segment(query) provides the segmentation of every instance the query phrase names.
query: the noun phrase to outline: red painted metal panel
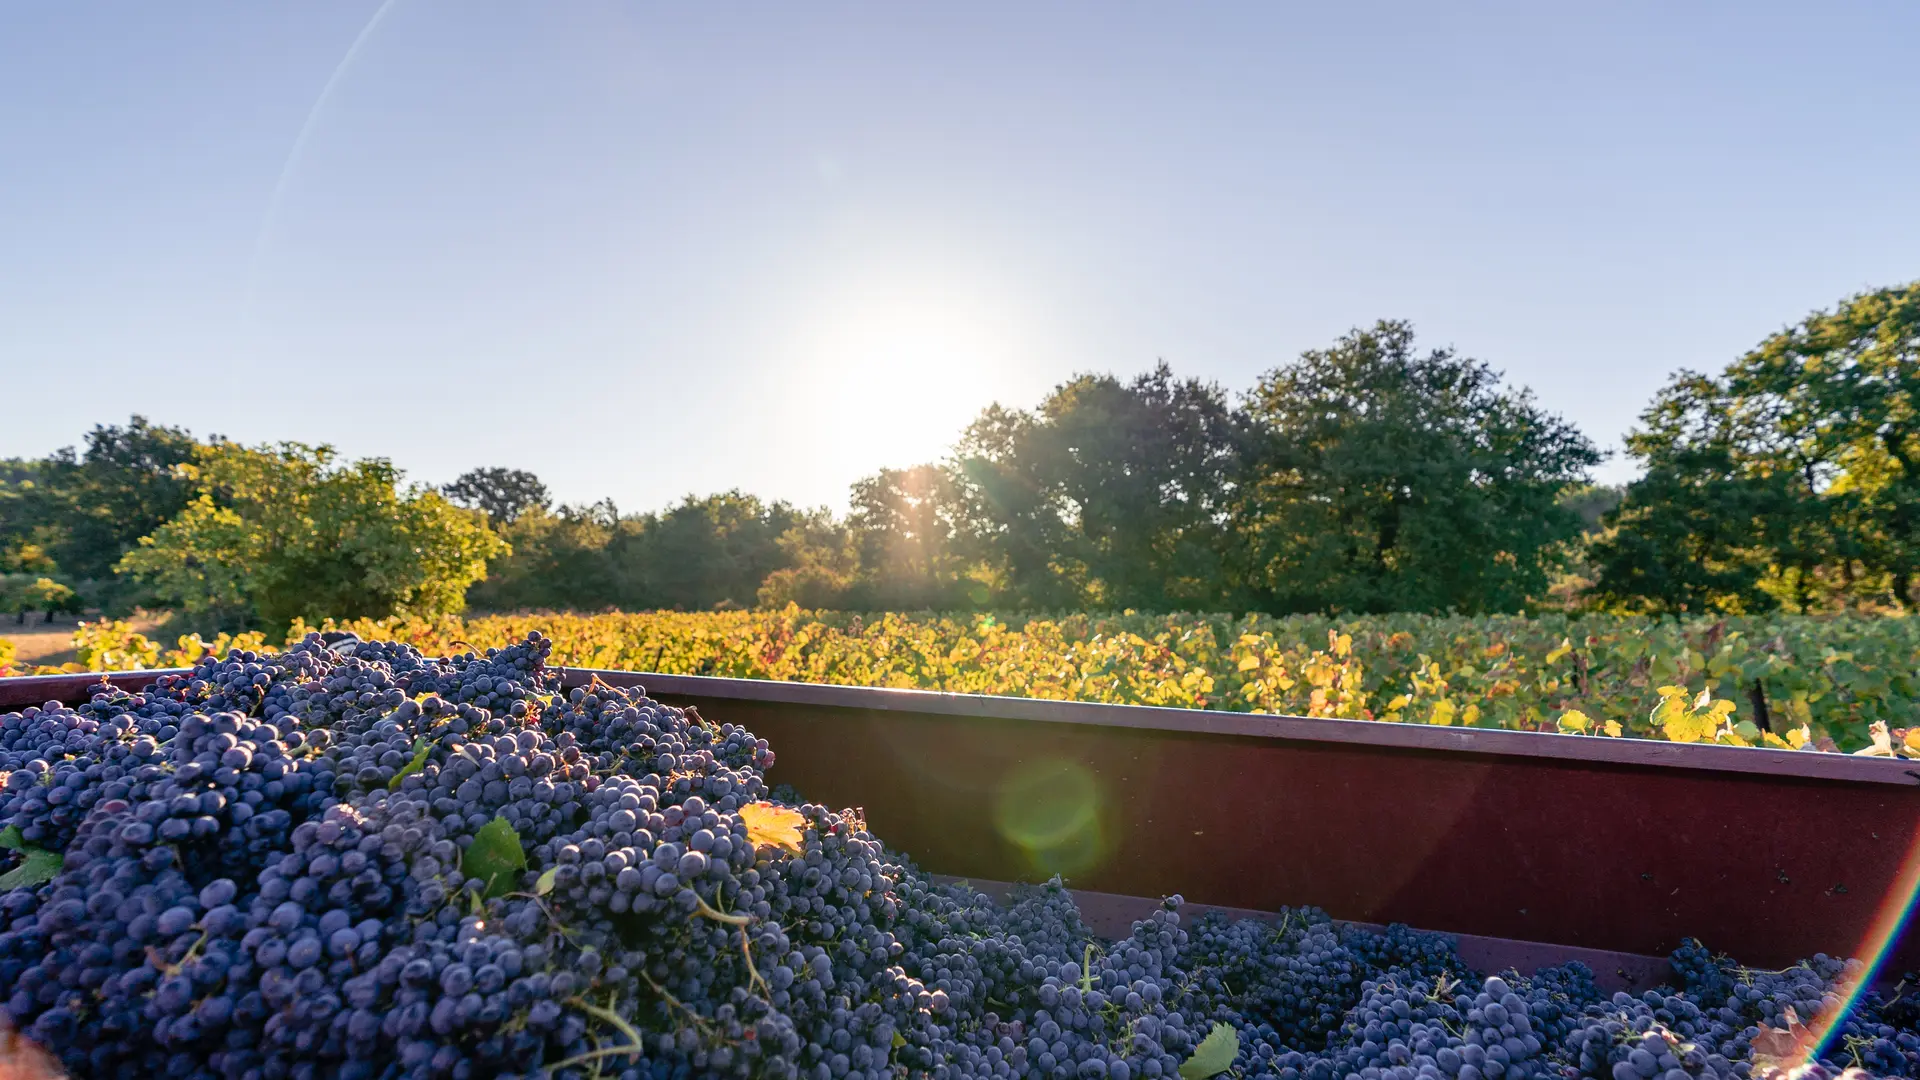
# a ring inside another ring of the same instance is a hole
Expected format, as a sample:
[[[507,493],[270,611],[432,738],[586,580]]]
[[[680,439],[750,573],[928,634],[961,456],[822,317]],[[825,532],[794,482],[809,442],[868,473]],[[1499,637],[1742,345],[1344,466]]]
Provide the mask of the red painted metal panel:
[[[1626,764],[1920,786],[1920,763],[1837,754],[1709,745],[1684,745],[1655,740],[1573,736],[1467,727],[1450,727],[964,694],[931,691],[580,669],[561,669],[566,686],[584,685],[594,678],[618,686],[642,685],[657,696],[879,710],[902,713],[996,718],[1210,734],[1240,735],[1389,749],[1455,751],[1578,762]]]
[[[663,693],[663,699],[697,705],[708,719],[739,722],[771,742],[779,758],[769,776],[829,805],[862,807],[876,833],[933,871],[994,880],[1033,879],[1065,861],[1075,887],[1141,897],[1180,892],[1194,902],[1260,910],[1312,903],[1342,918],[1636,954],[1664,954],[1689,933],[1752,964],[1779,966],[1818,952],[1857,954],[1920,829],[1920,787],[1735,772],[1313,742],[1290,739],[697,698]],[[1049,797],[1020,778],[1049,772],[1094,794],[1088,849],[1038,857],[1010,836],[1007,802]],[[1895,963],[1920,966],[1908,950]]]
[[[105,683],[121,689],[140,690],[162,674],[186,674],[186,668],[127,672],[70,674],[0,678],[0,711],[13,711],[32,705],[39,705],[52,701],[74,704],[86,700]]]

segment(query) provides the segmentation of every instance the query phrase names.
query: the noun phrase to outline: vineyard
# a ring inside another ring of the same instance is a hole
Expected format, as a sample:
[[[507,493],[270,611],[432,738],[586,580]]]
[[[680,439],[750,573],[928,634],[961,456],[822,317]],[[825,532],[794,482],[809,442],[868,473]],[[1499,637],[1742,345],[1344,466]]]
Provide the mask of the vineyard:
[[[1287,618],[1140,614],[1043,616],[811,613],[790,606],[785,611],[576,615],[533,614],[328,622],[321,627],[409,643],[431,656],[505,645],[538,628],[552,637],[555,662],[572,666],[1416,723],[1906,755],[1920,754],[1920,729],[1907,745],[1920,675],[1920,622],[1911,619],[1782,617],[1677,620],[1604,616],[1438,617],[1411,615]],[[78,671],[184,666],[209,652],[267,644],[258,633],[206,641],[190,635],[167,649],[119,623],[101,622],[77,630]],[[286,640],[296,641],[312,627],[296,622]]]

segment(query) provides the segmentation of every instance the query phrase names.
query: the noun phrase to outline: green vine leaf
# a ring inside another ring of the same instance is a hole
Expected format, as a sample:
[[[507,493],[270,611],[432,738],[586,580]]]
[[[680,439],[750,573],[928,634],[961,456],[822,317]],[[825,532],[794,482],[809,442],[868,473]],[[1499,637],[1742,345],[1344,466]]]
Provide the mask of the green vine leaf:
[[[431,744],[424,738],[416,738],[413,748],[413,757],[389,782],[389,790],[398,790],[405,778],[420,772],[427,761]]]
[[[22,864],[0,877],[0,889],[10,890],[17,888],[38,886],[52,880],[63,867],[63,856],[59,853],[46,851],[30,847],[21,848],[25,857]]]
[[[539,875],[534,888],[534,895],[539,896],[544,896],[551,892],[555,883],[557,872],[557,867],[552,867]]]
[[[1239,1053],[1239,1040],[1236,1030],[1224,1023],[1216,1023],[1207,1036],[1203,1039],[1189,1059],[1179,1067],[1179,1073],[1183,1080],[1205,1080],[1228,1070]]]
[[[0,848],[25,851],[27,847],[23,835],[18,827],[14,825],[9,825],[0,830]]]
[[[471,844],[462,855],[461,870],[466,877],[480,879],[487,884],[483,895],[489,899],[502,895],[512,890],[518,872],[525,870],[527,863],[521,839],[508,821],[503,816],[497,816],[476,833]]]

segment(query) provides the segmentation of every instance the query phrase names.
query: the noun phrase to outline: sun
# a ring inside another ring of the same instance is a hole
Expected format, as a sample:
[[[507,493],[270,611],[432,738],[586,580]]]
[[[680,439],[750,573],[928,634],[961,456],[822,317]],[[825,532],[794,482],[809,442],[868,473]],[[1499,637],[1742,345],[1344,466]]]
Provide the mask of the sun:
[[[941,457],[985,406],[1010,393],[1017,394],[1046,354],[1045,338],[1025,303],[1003,283],[942,268],[904,264],[848,275],[816,291],[794,334],[782,347],[786,369],[779,383],[795,396],[794,404],[858,427],[843,432],[843,438],[856,441],[870,458],[879,449],[889,465],[909,465]]]

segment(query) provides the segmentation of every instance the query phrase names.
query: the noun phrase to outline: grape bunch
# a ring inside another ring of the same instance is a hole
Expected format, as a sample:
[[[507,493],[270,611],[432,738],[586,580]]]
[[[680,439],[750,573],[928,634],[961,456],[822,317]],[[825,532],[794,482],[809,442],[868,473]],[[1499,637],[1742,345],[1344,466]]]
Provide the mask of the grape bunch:
[[[774,750],[747,730],[599,683],[563,689],[543,636],[444,658],[340,633],[309,636],[276,655],[238,650],[132,693],[105,687],[74,708],[51,703],[0,718],[0,1047],[16,1033],[47,1049],[73,1077],[280,1078],[452,1078],[880,1080],[884,1077],[1157,1080],[1208,1070],[1270,1080],[1770,1079],[1780,1030],[1821,1018],[1835,1029],[1806,1075],[1920,1075],[1920,1009],[1846,991],[1859,966],[1822,957],[1782,972],[1751,972],[1689,940],[1673,957],[1679,987],[1606,997],[1580,964],[1486,978],[1468,969],[1446,935],[1342,925],[1314,908],[1285,909],[1269,919],[1185,918],[1176,895],[1113,942],[1092,933],[1060,879],[1017,888],[1005,906],[963,885],[939,883],[873,835],[861,817],[767,785]]]

